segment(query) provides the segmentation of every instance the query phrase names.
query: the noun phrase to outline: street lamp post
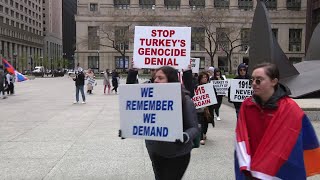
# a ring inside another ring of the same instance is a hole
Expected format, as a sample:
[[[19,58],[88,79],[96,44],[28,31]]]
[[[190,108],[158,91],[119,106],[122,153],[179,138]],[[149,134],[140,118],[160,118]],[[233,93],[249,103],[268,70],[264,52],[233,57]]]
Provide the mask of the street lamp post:
[[[16,67],[17,63],[16,64],[17,53],[15,51],[13,54],[13,67],[18,68]]]
[[[98,73],[99,71],[100,66],[99,68],[100,61],[100,57],[99,50],[97,50],[98,54]]]

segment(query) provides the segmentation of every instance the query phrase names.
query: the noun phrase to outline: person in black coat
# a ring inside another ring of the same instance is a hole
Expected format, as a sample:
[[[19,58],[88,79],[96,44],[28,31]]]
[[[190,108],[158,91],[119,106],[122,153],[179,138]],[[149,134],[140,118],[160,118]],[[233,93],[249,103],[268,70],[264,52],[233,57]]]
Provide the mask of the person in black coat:
[[[238,70],[238,76],[237,76],[233,79],[251,79],[251,77],[247,72],[247,68],[246,64],[242,63],[240,65],[239,63]],[[228,96],[228,101],[234,104],[234,105],[236,112],[236,117],[238,118],[239,113],[242,102],[232,102],[230,99],[230,89],[229,87]]]
[[[146,140],[146,147],[148,151],[152,164],[156,180],[177,180],[182,178],[188,166],[190,159],[192,147],[192,142],[199,132],[197,120],[196,110],[187,90],[182,86],[181,96],[182,98],[183,129],[183,142],[176,140],[176,142],[166,142],[160,141]],[[173,68],[168,66],[164,66],[158,69],[157,69],[154,77],[154,83],[170,83],[179,82],[177,71]]]
[[[219,111],[222,103],[223,95],[217,95],[216,93],[217,103],[218,104],[213,105],[213,108],[215,113],[217,117],[216,116],[217,121],[220,121],[221,119],[219,115]],[[219,68],[215,68],[214,71],[213,75],[211,79],[211,80],[215,81],[213,80],[225,80],[223,76],[222,78],[221,72]]]
[[[76,101],[73,103],[76,104],[79,102],[79,90],[81,93],[83,102],[82,100],[82,102],[84,105],[86,102],[84,90],[85,78],[85,76],[82,68],[79,67],[77,73],[76,71],[76,76],[72,79],[75,81],[76,91]]]
[[[116,92],[114,93],[117,93],[117,91],[119,84],[119,80],[120,78],[118,72],[117,72],[114,70],[113,69],[112,76],[112,83],[113,89],[111,90]]]

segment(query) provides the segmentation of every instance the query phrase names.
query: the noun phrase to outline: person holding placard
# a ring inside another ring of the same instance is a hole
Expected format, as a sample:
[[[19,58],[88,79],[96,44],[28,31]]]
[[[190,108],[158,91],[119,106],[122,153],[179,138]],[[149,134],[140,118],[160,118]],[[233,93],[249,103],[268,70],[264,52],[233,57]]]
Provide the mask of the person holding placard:
[[[221,119],[219,115],[219,111],[222,103],[223,95],[216,95],[217,99],[217,101],[218,103],[213,106],[214,110],[215,113],[217,117],[216,116],[217,121],[221,121]],[[222,78],[221,72],[219,68],[215,68],[214,70],[213,77],[210,79],[214,81],[215,80],[225,80],[223,76]]]
[[[246,64],[242,63],[240,65],[239,63],[238,70],[238,76],[237,76],[233,79],[249,79],[251,78],[249,74],[247,74],[247,68]],[[228,96],[228,101],[234,104],[234,105],[236,112],[236,117],[238,118],[239,113],[240,109],[242,103],[240,102],[232,102],[230,99],[230,89],[229,87]]]
[[[236,137],[235,170],[237,180],[254,179],[305,179],[309,176],[320,174],[320,146],[315,132],[309,119],[300,107],[289,96],[291,91],[279,82],[279,71],[276,65],[268,63],[259,64],[253,68],[252,79],[251,79],[254,92],[252,97],[245,99],[241,106],[236,129]]]
[[[92,69],[89,68],[86,74],[86,76],[85,76],[88,81],[87,84],[87,92],[88,94],[92,94],[92,92],[95,80],[94,71],[93,73]]]
[[[182,98],[183,130],[183,142],[176,140],[176,142],[168,142],[160,141],[146,140],[146,147],[148,151],[152,164],[156,180],[171,180],[182,179],[183,176],[188,166],[190,159],[192,147],[192,142],[194,138],[198,135],[199,131],[197,123],[197,119],[196,112],[194,105],[189,95],[189,92],[182,87],[182,91],[181,94]],[[177,71],[173,68],[168,66],[164,66],[156,70],[155,76],[154,83],[168,83],[179,82]],[[172,119],[173,121],[176,119]]]
[[[197,109],[197,115],[199,124],[201,124],[201,138],[200,143],[201,145],[205,145],[205,142],[207,138],[206,134],[208,130],[208,124],[212,118],[211,115],[210,110],[209,112],[209,107],[207,106],[208,107],[204,107]],[[206,72],[201,72],[198,77],[198,85],[201,85],[209,83],[209,74]]]

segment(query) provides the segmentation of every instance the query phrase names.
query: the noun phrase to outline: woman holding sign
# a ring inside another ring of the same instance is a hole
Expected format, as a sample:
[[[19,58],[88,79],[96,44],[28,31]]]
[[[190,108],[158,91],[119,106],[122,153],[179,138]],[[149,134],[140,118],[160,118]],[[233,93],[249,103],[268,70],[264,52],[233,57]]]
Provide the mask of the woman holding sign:
[[[217,121],[221,121],[221,118],[219,116],[219,111],[222,103],[223,95],[216,95],[217,99],[217,101],[218,103],[213,106],[214,108],[214,112],[215,112],[217,117]],[[215,80],[225,80],[223,76],[222,78],[221,72],[219,68],[215,68],[214,71],[213,77],[210,79],[214,81]]]
[[[146,140],[146,145],[152,164],[155,175],[156,180],[177,180],[182,178],[188,166],[190,159],[190,155],[192,148],[192,143],[193,139],[199,134],[196,111],[193,103],[188,93],[183,86],[181,91],[182,101],[183,127],[183,142],[176,140],[176,142],[168,142],[160,141]],[[168,83],[179,82],[177,71],[173,68],[168,66],[164,66],[156,70],[155,78],[153,83]],[[176,119],[171,119],[174,121]]]
[[[252,84],[254,92],[253,96],[247,99],[242,103],[236,129],[236,145],[235,168],[237,180],[252,179],[306,179],[306,177],[320,173],[320,150],[319,143],[314,130],[310,121],[301,108],[289,97],[290,91],[286,87],[279,83],[279,71],[276,65],[268,63],[260,64],[253,68],[252,79]]]

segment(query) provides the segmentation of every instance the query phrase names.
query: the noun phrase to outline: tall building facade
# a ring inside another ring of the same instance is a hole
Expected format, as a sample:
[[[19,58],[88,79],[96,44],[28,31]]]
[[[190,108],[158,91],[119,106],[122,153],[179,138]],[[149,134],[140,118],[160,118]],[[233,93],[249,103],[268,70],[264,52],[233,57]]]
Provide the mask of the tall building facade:
[[[213,64],[215,67],[219,67],[226,72],[230,72],[234,73],[239,63],[244,62],[249,63],[248,47],[251,24],[257,0],[78,0],[76,20],[76,63],[85,68],[91,68],[97,71],[101,71],[105,69],[127,69],[132,58],[133,46],[133,36],[134,26],[138,25],[167,26],[183,26],[192,27],[191,48],[191,57],[196,57],[200,58],[200,69],[204,69]],[[305,53],[306,12],[307,0],[264,0],[268,9],[272,30],[281,47],[288,57],[293,63],[302,61]],[[207,53],[211,46],[212,50],[211,54]]]
[[[76,48],[75,43],[76,45],[76,31],[75,16],[77,12],[77,0],[63,0],[63,10],[62,14],[63,20],[62,18],[63,24],[63,58],[68,59],[69,65],[68,63],[68,68],[74,68],[74,53]]]
[[[310,41],[310,39],[315,28],[318,24],[320,21],[320,0],[307,0],[307,14],[306,37],[306,47],[307,49]]]
[[[46,65],[48,69],[55,69],[59,67],[62,67],[61,63],[63,55],[62,32],[62,0],[42,0],[43,6],[43,24],[44,46],[44,57],[43,57],[48,64]]]
[[[14,67],[20,71],[29,70],[33,68],[36,65],[40,64],[43,54],[43,34],[42,30],[43,26],[42,21],[42,0],[0,0],[0,55],[8,60]]]

